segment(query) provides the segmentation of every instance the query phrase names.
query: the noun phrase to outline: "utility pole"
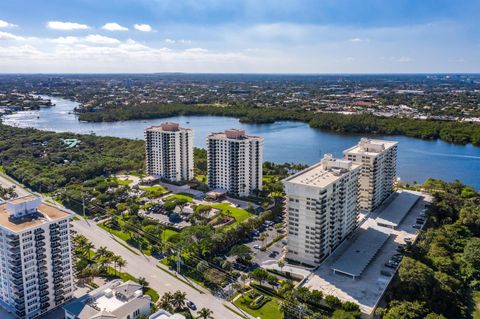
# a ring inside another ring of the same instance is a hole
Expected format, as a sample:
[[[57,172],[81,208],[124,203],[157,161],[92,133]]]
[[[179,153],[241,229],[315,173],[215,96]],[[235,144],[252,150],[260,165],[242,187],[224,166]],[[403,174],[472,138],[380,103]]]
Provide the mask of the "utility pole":
[[[85,220],[85,196],[83,191],[82,193],[82,205],[83,217]]]
[[[177,252],[177,273],[180,274],[181,268],[181,259],[180,248]]]

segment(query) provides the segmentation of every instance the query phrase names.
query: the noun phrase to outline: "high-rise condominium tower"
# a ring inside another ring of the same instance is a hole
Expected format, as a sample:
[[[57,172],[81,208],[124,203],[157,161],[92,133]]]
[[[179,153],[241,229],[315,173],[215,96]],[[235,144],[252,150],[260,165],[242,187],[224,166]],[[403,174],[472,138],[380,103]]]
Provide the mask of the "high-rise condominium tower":
[[[5,309],[19,318],[35,318],[60,305],[71,298],[74,289],[73,285],[72,252],[70,232],[70,213],[51,205],[42,203],[40,199],[32,195],[28,195],[5,202],[0,205],[0,305]]]
[[[358,144],[344,151],[344,158],[362,165],[362,170],[360,178],[359,191],[359,205],[360,209],[366,212],[370,212],[374,210],[392,193],[395,180],[397,174],[396,170],[397,152],[397,142],[362,138]]]
[[[236,129],[229,129],[224,132],[216,133],[210,133],[207,137],[208,179],[208,184],[211,189],[222,189],[237,196],[247,196],[262,188],[262,184],[263,144],[264,140],[262,137],[246,135],[244,130]]]
[[[146,162],[146,170],[149,175],[155,175],[168,180],[177,182],[180,181],[185,181],[193,179],[194,174],[193,163],[193,131],[190,129],[182,128],[176,123],[163,123],[159,126],[153,126],[145,128]]]
[[[360,165],[347,160],[333,158],[329,153],[320,162],[288,178],[283,181],[286,194],[288,225],[288,235],[287,258],[292,260],[311,265],[317,265],[337,247],[346,236],[354,230],[357,224],[358,212],[357,203],[358,179],[360,172]]]

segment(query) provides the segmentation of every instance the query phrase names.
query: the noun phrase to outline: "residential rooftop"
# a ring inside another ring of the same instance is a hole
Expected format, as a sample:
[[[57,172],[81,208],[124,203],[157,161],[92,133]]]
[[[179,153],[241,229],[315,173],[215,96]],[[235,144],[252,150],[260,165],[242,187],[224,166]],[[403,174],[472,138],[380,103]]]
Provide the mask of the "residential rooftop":
[[[72,215],[71,213],[52,205],[42,202],[41,199],[33,195],[27,195],[0,204],[0,227],[15,232],[21,232],[30,228],[32,228],[54,221],[59,220]]]
[[[164,122],[157,126],[152,126],[145,128],[145,131],[165,132],[187,131],[191,131],[191,129],[187,128],[179,127],[181,126],[177,123],[171,122]]]
[[[398,142],[392,141],[380,140],[374,139],[362,138],[358,144],[352,147],[345,150],[343,154],[364,154],[372,156],[379,154],[386,150],[391,148],[398,144]]]
[[[125,282],[119,279],[110,282],[88,293],[64,306],[65,311],[79,319],[85,319],[110,318],[114,319],[123,318],[134,311],[147,303],[150,304],[150,296],[143,296],[142,286],[130,280]]]
[[[231,128],[233,129],[228,129],[223,132],[213,132],[208,134],[207,138],[212,139],[219,139],[240,140],[249,140],[247,139],[254,140],[263,140],[263,137],[250,135],[246,134],[245,130],[241,129],[237,129]]]
[[[354,163],[352,161],[333,158],[331,154],[325,154],[324,158],[320,162],[285,179],[284,182],[304,185],[308,186],[325,187],[338,180],[343,177],[347,173],[360,167],[360,164]]]

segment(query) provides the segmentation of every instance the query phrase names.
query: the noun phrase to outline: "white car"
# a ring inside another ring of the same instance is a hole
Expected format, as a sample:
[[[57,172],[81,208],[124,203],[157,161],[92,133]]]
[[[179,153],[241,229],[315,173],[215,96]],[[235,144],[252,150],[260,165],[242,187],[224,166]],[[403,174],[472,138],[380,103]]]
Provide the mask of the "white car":
[[[258,245],[254,245],[253,248],[256,249],[260,249],[260,246]]]

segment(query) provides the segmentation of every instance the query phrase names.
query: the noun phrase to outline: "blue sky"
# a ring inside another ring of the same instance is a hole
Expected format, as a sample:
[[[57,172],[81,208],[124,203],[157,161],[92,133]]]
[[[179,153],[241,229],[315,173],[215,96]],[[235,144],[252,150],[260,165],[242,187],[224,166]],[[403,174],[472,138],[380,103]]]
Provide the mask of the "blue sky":
[[[206,0],[20,0],[2,0],[0,4],[0,72],[206,72],[345,73],[436,72],[480,72],[480,1],[476,0]]]

